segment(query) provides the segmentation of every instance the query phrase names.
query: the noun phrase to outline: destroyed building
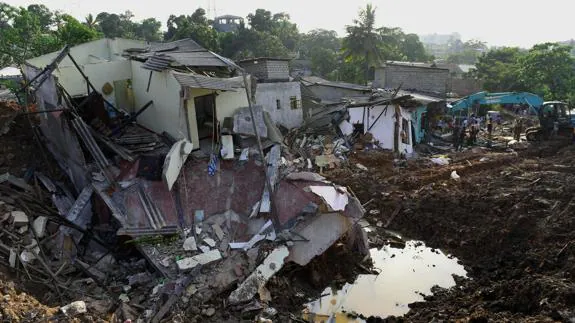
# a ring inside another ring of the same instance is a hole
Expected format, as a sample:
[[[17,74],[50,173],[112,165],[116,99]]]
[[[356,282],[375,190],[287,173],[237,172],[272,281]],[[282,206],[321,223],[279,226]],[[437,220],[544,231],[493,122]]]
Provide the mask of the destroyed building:
[[[246,70],[246,72],[255,77],[257,84],[255,94],[255,103],[262,106],[264,110],[269,113],[273,121],[289,129],[301,126],[304,118],[302,103],[302,93],[300,83],[291,79],[289,72],[289,59],[273,58],[257,58],[239,61],[238,64]]]
[[[111,253],[108,245],[127,240],[146,258],[153,272],[142,270],[134,283],[150,287],[154,275],[170,282],[155,286],[152,296],[140,300],[140,307],[149,309],[145,317],[158,322],[190,286],[198,287],[197,292],[189,294],[192,302],[202,303],[224,290],[235,289],[228,298],[231,304],[250,301],[267,280],[289,262],[304,266],[345,236],[361,252],[367,252],[366,240],[357,221],[365,214],[361,203],[343,187],[335,185],[319,175],[296,167],[284,148],[281,134],[262,106],[252,104],[254,86],[241,68],[229,60],[204,49],[191,40],[160,44],[104,39],[29,60],[23,67],[26,83],[20,95],[23,109],[34,106],[33,116],[45,146],[67,177],[69,185],[39,173],[33,175],[51,195],[55,209],[46,215],[46,235],[58,237],[41,241],[39,251],[31,250],[27,262],[50,260],[54,270],[70,259],[78,259],[99,285],[111,279],[114,266],[93,268]],[[120,298],[125,300],[138,297],[138,291],[125,288]],[[205,145],[202,141],[202,126],[209,123]],[[30,223],[38,221],[35,215],[28,214]],[[100,247],[94,249],[92,240],[99,241]],[[201,153],[192,152],[200,147]]]

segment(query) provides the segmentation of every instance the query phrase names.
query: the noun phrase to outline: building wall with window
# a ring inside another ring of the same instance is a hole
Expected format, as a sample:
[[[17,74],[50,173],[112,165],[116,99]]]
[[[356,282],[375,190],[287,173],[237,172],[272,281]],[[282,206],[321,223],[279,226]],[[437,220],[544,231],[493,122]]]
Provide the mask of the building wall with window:
[[[301,126],[303,122],[303,114],[300,82],[279,82],[277,83],[258,83],[255,98],[256,104],[262,106],[264,110],[268,112],[275,123],[280,124],[290,129]]]

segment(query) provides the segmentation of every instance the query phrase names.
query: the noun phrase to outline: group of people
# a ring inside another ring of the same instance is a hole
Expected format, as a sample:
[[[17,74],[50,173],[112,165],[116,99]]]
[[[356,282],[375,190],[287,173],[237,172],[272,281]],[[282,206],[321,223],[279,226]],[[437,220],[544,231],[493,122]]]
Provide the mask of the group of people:
[[[491,120],[488,115],[486,118],[478,117],[473,113],[469,118],[465,118],[460,120],[454,120],[449,123],[452,131],[453,137],[454,147],[457,151],[461,150],[464,144],[469,146],[477,144],[478,135],[481,128],[481,125],[485,122],[489,136],[490,138],[493,131],[495,120]]]

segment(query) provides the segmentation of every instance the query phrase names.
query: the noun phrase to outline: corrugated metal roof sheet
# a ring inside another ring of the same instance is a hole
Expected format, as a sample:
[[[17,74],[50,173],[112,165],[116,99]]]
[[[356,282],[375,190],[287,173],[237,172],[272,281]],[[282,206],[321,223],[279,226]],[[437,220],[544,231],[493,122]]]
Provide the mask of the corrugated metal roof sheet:
[[[234,91],[244,87],[242,77],[228,78],[221,78],[209,77],[196,74],[188,73],[184,73],[172,72],[177,81],[183,86],[194,88],[199,88],[215,90]]]
[[[221,67],[225,67],[229,65],[227,64],[215,55],[208,51],[202,51],[198,52],[173,52],[165,53],[165,55],[171,57],[176,65],[186,66],[190,66]]]
[[[172,62],[172,58],[169,57],[164,55],[156,55],[151,57],[143,64],[142,68],[154,71],[162,71],[169,67],[170,63]]]
[[[188,39],[184,39],[166,43],[152,43],[149,49],[150,52],[173,51],[186,51],[203,50],[207,50],[201,46],[196,42],[190,38],[186,38]]]
[[[302,77],[301,79],[305,86],[317,85],[321,85],[331,87],[341,88],[354,90],[361,91],[369,91],[372,89],[369,87],[356,84],[341,82],[334,82],[323,79],[319,77],[313,76],[308,77]]]

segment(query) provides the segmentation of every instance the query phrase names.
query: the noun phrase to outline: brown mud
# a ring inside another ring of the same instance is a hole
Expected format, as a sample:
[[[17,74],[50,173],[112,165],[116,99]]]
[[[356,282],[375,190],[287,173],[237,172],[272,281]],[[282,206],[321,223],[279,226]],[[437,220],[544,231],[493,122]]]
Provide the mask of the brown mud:
[[[479,151],[455,155],[450,166],[434,166],[417,161],[408,163],[406,168],[390,173],[389,161],[375,153],[361,153],[353,159],[370,168],[367,172],[344,168],[329,175],[330,179],[350,187],[363,203],[371,201],[365,208],[378,211],[367,214],[369,223],[377,228],[378,221],[381,228],[369,237],[376,245],[386,234],[382,227],[401,233],[407,238],[425,241],[428,246],[442,249],[460,259],[468,271],[468,280],[460,279],[458,287],[447,290],[436,290],[435,295],[427,297],[425,302],[411,304],[412,311],[398,321],[419,322],[441,321],[482,322],[495,321],[524,322],[567,321],[575,319],[575,261],[575,169],[572,165],[575,158],[575,146],[565,146],[560,143],[550,143],[518,153],[489,153]],[[455,170],[460,177],[454,181],[450,175]]]

